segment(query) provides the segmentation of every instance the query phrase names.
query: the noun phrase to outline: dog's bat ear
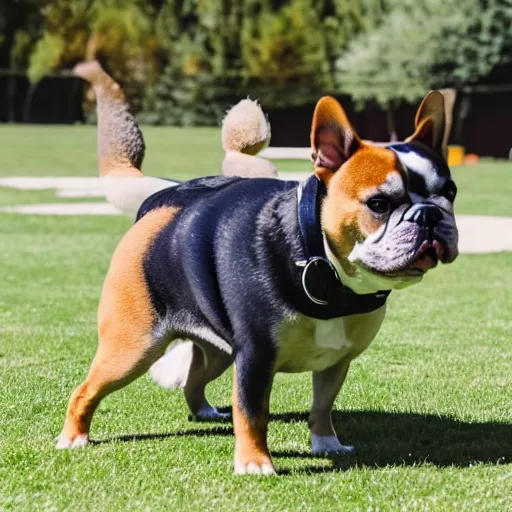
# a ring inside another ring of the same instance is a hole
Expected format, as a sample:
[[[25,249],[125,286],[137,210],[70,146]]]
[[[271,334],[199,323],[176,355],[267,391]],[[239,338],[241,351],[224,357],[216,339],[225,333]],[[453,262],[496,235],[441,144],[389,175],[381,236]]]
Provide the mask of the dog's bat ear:
[[[457,96],[457,91],[451,87],[446,89],[442,89],[438,90],[443,94],[444,99],[445,119],[445,127],[444,134],[441,147],[444,159],[447,161],[448,159],[448,143],[450,135],[453,122],[453,113],[456,100]]]
[[[337,100],[327,96],[320,99],[316,106],[313,117],[311,132],[312,159],[315,167],[314,172],[317,177],[324,182],[328,182],[334,173],[361,147],[362,143],[359,137],[349,121],[345,112]]]
[[[445,128],[446,124],[445,109],[445,100],[443,94],[438,91],[431,91],[426,95],[417,111],[415,122],[415,131],[413,135],[406,139],[406,142],[420,142],[424,144],[444,158],[445,158],[445,151],[443,148],[443,144],[445,137]]]

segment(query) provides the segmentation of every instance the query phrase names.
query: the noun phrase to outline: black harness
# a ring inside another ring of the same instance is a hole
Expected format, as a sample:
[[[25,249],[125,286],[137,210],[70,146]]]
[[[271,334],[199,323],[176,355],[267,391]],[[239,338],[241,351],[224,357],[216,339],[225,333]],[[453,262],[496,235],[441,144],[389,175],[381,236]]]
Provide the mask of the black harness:
[[[302,275],[302,287],[309,300],[309,305],[304,313],[314,318],[327,319],[371,312],[383,306],[391,291],[380,291],[370,294],[358,294],[342,283],[334,267],[326,256],[320,220],[321,204],[327,192],[324,184],[313,175],[299,185],[298,216],[304,260],[296,261],[296,265],[303,268]]]

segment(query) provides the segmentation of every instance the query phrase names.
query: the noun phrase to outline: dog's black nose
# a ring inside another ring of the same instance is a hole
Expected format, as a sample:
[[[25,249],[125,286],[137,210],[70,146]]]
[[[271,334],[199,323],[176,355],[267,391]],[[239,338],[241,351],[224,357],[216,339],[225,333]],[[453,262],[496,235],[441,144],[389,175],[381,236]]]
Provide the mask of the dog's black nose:
[[[443,213],[437,206],[428,204],[415,204],[406,213],[403,220],[416,223],[421,226],[433,228],[439,224],[443,217]]]

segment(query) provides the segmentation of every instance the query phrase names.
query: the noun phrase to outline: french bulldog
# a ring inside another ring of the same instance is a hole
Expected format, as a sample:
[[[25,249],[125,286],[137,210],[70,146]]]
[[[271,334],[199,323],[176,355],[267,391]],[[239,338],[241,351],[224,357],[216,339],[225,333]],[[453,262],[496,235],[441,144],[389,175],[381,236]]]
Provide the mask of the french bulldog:
[[[456,188],[443,155],[445,120],[443,96],[434,90],[420,103],[415,122],[415,132],[404,142],[381,147],[361,141],[338,101],[326,96],[316,104],[310,137],[314,172],[304,183],[270,178],[208,177],[161,188],[142,202],[136,222],[116,247],[103,287],[98,314],[99,345],[86,380],[73,391],[57,448],[72,448],[87,445],[92,415],[103,397],[141,376],[162,357],[175,361],[174,366],[164,365],[173,384],[183,387],[190,412],[198,419],[222,417],[205,399],[205,386],[234,364],[232,411],[235,436],[235,473],[240,474],[274,474],[275,470],[267,444],[269,399],[276,372],[313,372],[313,403],[309,419],[313,453],[352,451],[338,440],[331,421],[332,407],[346,377],[351,361],[366,349],[377,334],[385,316],[388,293],[416,283],[440,262],[451,263],[457,256],[457,229],[453,210]],[[121,174],[127,168],[130,178],[137,179],[134,161],[123,161],[121,166],[107,164],[105,173]]]

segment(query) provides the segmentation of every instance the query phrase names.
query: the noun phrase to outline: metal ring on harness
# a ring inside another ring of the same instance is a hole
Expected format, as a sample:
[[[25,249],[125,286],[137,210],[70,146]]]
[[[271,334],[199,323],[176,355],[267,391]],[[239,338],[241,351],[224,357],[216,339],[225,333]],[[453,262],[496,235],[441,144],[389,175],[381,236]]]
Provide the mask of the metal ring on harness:
[[[309,299],[316,304],[321,305],[327,305],[330,303],[316,297],[308,290],[306,281],[307,279],[307,274],[310,269],[313,268],[312,265],[318,266],[319,262],[320,263],[327,265],[330,271],[333,272],[337,280],[339,281],[339,277],[336,271],[332,266],[325,258],[319,257],[312,257],[306,264],[302,273],[302,286],[304,290]]]

